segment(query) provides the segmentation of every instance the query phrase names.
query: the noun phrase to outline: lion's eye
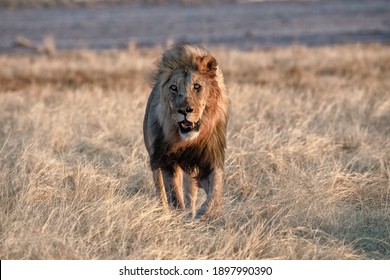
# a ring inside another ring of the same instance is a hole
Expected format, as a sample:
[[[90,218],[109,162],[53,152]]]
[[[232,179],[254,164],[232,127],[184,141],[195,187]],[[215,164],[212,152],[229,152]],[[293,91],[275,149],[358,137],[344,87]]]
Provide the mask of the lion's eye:
[[[196,84],[194,84],[194,89],[196,90],[200,90],[201,86],[202,85]]]
[[[177,92],[177,86],[176,85],[172,85],[168,88],[170,88],[170,90],[173,90],[171,91]]]

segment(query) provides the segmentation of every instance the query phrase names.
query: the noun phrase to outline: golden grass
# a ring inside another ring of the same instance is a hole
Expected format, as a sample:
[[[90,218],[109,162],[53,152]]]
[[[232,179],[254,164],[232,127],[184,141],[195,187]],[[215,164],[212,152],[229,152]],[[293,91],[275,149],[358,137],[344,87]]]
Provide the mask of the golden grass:
[[[212,50],[224,71],[232,104],[228,135],[223,214],[220,218],[210,221],[189,221],[185,214],[177,211],[164,213],[154,191],[147,155],[142,141],[142,122],[145,104],[150,90],[148,78],[161,51],[131,48],[126,51],[77,51],[52,55],[0,55],[0,193],[0,259],[339,259],[390,259],[390,47],[378,45],[349,45],[317,48],[294,47],[246,52],[222,48]]]

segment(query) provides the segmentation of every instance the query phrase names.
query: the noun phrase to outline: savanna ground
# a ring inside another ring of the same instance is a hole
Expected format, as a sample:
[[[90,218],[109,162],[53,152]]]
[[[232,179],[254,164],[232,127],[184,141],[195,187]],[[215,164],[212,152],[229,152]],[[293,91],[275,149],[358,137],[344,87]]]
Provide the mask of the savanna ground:
[[[211,4],[233,2],[237,2],[237,0],[0,0],[0,7],[12,8],[29,7],[45,7],[78,6],[91,6],[103,4],[106,5],[112,5],[124,3],[151,4],[188,4],[192,5],[207,4],[207,5]],[[269,0],[274,1],[276,0]]]
[[[150,89],[149,76],[162,49],[139,49],[134,47],[121,51],[77,51],[42,54],[0,54],[0,259],[323,259],[390,259],[390,47],[378,45],[349,45],[316,48],[293,47],[245,52],[221,48],[212,49],[224,72],[231,103],[223,198],[223,213],[218,219],[206,221],[191,221],[180,211],[164,213],[158,199],[154,195],[154,188],[142,137],[142,123],[145,105]]]

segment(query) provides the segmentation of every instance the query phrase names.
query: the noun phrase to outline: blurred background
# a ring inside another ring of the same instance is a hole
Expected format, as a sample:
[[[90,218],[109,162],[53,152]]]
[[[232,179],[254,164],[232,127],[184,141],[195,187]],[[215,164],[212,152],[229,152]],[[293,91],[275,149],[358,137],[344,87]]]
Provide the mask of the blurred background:
[[[126,48],[130,45],[149,47],[180,41],[199,43],[209,46],[218,46],[222,45],[246,50],[261,47],[283,46],[297,44],[311,46],[366,42],[390,43],[390,0],[352,1],[345,0],[311,1],[298,1],[230,0],[226,1],[160,0],[53,0],[0,0],[0,52],[21,52],[43,48],[47,50],[62,49],[98,49]]]

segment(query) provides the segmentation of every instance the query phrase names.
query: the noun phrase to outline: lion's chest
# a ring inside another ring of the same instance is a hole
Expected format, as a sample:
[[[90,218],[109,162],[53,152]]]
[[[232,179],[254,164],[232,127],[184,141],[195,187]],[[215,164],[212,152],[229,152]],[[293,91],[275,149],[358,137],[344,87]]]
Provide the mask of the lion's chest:
[[[160,168],[164,169],[168,171],[174,172],[175,167],[180,166],[181,169],[195,177],[202,179],[206,178],[216,168],[223,169],[224,161],[224,151],[226,146],[224,130],[221,130],[221,133],[215,133],[210,135],[206,138],[198,139],[192,144],[183,144],[183,142],[167,141],[162,133],[158,133],[156,138],[152,145],[151,164],[152,169],[156,170]],[[161,131],[161,127],[157,127]]]
[[[160,168],[173,171],[177,165],[186,172],[192,175],[200,178],[204,178],[208,176],[212,171],[213,167],[213,163],[211,159],[208,155],[207,146],[203,147],[193,146],[187,146],[187,147],[175,150],[169,144],[165,143],[159,143],[156,140],[154,147],[154,151],[151,157],[151,161],[152,169],[156,169]]]
[[[173,162],[175,162],[186,172],[195,176],[199,176],[200,178],[204,178],[210,174],[212,170],[212,163],[206,155],[206,148],[201,149],[197,147],[190,147],[177,152],[170,155],[172,158]]]

